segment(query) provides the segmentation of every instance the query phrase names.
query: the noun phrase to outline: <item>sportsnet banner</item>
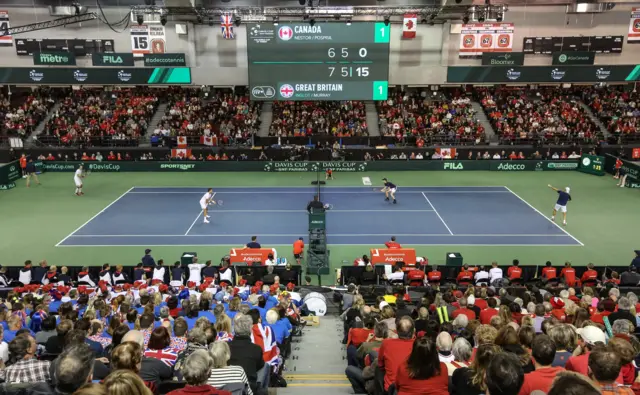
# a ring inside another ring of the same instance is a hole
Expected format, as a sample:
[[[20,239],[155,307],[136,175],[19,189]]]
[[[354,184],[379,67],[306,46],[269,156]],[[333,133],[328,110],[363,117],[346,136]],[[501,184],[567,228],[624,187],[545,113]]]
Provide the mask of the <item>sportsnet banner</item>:
[[[473,24],[463,24],[461,29],[459,53],[459,57],[475,57],[480,56],[485,52],[511,52],[513,47],[514,27],[514,23],[477,23]]]
[[[161,25],[134,25],[130,27],[132,52],[136,58],[140,58],[147,54],[164,54],[166,51],[166,45],[165,28]]]
[[[627,43],[640,43],[640,8],[632,8],[629,29],[627,37]]]
[[[2,35],[6,32],[11,28],[8,11],[4,10],[0,10],[0,36],[0,46],[13,46],[13,38],[10,34]]]
[[[416,37],[417,27],[417,14],[405,14],[403,22],[403,33],[402,38],[408,39],[412,39]]]
[[[183,158],[181,159],[187,158],[191,156],[191,149],[182,148],[180,149],[173,149],[171,150],[172,154],[171,153],[172,158]]]

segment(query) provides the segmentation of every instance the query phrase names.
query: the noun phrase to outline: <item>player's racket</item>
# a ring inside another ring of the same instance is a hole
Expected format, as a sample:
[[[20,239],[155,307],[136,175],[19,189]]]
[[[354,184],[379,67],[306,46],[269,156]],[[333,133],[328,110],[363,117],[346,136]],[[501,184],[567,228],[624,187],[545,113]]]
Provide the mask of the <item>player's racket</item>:
[[[325,210],[331,210],[333,209],[333,205],[331,204],[325,204],[324,207]]]
[[[219,206],[223,206],[224,204],[223,200],[219,200],[215,201],[213,201],[211,202]]]

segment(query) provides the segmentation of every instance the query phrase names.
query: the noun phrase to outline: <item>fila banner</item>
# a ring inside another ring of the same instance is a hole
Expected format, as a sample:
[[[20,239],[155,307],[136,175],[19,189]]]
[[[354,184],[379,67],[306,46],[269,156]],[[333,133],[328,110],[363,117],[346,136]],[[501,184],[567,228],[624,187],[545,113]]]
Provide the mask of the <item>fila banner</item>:
[[[0,46],[13,46],[13,38],[10,34],[4,35],[11,27],[8,11],[4,10],[0,10]]]
[[[487,52],[511,52],[513,48],[514,28],[514,23],[475,23],[473,24],[463,24],[461,29],[459,53],[459,57],[478,57]]]
[[[146,54],[164,54],[166,51],[166,46],[165,27],[161,25],[134,25],[130,27],[132,52],[135,58],[141,58]]]
[[[636,43],[640,43],[640,7],[632,8],[629,29],[627,37],[627,42],[631,44]]]
[[[120,67],[124,67],[135,66],[134,62],[134,58],[133,54],[129,53],[93,53],[92,56],[92,62],[94,66]]]

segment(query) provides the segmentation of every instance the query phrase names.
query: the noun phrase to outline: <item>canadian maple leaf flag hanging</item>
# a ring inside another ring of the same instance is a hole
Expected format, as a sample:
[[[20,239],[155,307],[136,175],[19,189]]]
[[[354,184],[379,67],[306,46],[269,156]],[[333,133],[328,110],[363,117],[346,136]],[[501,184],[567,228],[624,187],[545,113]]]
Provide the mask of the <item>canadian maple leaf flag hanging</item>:
[[[405,14],[403,22],[403,38],[407,38],[411,39],[416,37],[417,27],[417,14]]]

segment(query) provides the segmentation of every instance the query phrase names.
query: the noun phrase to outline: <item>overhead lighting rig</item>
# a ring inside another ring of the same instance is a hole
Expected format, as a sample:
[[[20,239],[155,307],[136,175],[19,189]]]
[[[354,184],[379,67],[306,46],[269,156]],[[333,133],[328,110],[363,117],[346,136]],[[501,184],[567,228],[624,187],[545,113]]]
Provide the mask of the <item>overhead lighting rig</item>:
[[[33,31],[37,31],[80,23],[97,19],[97,14],[93,13],[87,13],[78,15],[64,17],[48,21],[18,26],[13,26],[0,32],[3,35],[10,35],[14,36],[20,34]]]

